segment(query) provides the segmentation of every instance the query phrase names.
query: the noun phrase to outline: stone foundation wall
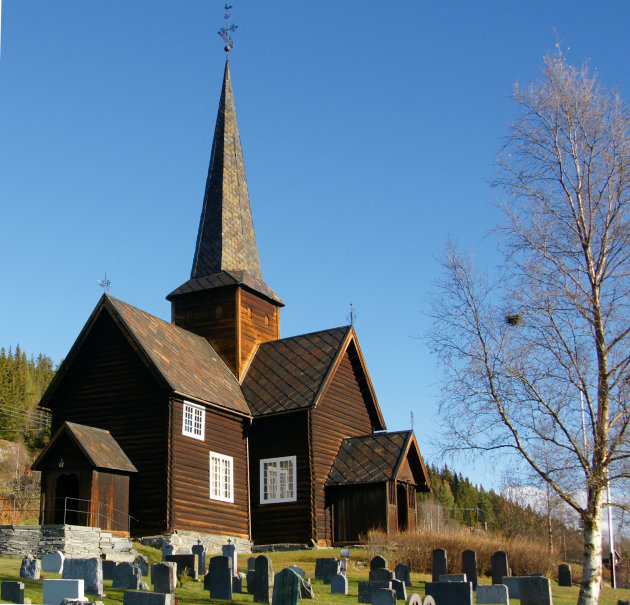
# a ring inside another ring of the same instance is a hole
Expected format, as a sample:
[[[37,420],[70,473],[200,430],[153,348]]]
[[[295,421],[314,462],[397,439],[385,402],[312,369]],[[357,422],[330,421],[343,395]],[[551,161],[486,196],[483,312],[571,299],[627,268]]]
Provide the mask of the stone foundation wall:
[[[197,532],[181,530],[176,530],[175,533],[142,538],[141,543],[160,548],[165,544],[173,545],[176,549],[176,552],[181,554],[192,553],[191,548],[200,540],[209,554],[221,554],[221,547],[227,544],[228,538],[235,545],[238,553],[252,553],[252,545],[251,541],[225,535],[201,533]]]

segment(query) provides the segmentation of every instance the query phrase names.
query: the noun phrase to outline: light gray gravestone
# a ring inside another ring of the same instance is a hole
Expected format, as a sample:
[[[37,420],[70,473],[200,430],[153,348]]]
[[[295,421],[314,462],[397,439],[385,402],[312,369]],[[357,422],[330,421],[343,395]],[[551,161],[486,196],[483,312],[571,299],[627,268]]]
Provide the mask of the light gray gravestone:
[[[76,558],[74,559],[66,558],[64,562],[62,577],[64,579],[83,579],[85,593],[98,596],[103,596],[103,581],[102,560],[98,557],[93,557],[89,558]]]
[[[520,597],[521,605],[552,605],[552,598],[551,587],[549,579],[542,576],[522,576],[520,580]]]
[[[433,550],[432,557],[432,582],[439,582],[439,576],[448,574],[447,557],[447,550],[440,548]]]
[[[436,602],[431,595],[426,595],[422,601],[422,605],[436,605]]]
[[[28,553],[23,559],[21,564],[20,571],[20,577],[25,579],[38,580],[40,579],[41,571],[41,562]]]
[[[305,571],[298,566],[296,565],[292,565],[288,568],[291,569],[294,571],[303,578],[306,578]]]
[[[247,561],[248,563],[248,571],[255,571],[255,565],[256,557],[249,557]]]
[[[219,555],[210,558],[207,577],[209,578],[208,588],[210,592],[210,599],[228,600],[232,600],[233,594],[233,590],[232,579],[233,575],[232,568],[232,559],[227,556]]]
[[[313,599],[315,598],[310,578],[303,577],[305,578],[301,578],[300,589],[300,597],[303,599]]]
[[[197,556],[193,554],[172,554],[166,556],[166,562],[173,562],[177,563],[177,576],[187,575],[197,582],[198,578],[198,567]]]
[[[75,579],[44,579],[43,584],[43,602],[47,605],[60,605],[65,598],[84,600],[84,581]]]
[[[406,591],[406,586],[402,580],[393,579],[391,582],[392,584],[392,588],[396,594],[396,599],[406,601],[407,596]]]
[[[503,583],[501,579],[505,576],[509,577],[511,574],[509,570],[508,557],[507,553],[504,551],[496,551],[491,558],[491,566],[492,584],[499,584]],[[511,598],[515,598],[513,594]]]
[[[256,574],[255,570],[248,570],[246,579],[247,587],[247,594],[255,594],[256,578]]]
[[[372,605],[396,605],[396,594],[395,590],[391,589],[383,588],[378,588],[372,591],[372,599],[371,601]]]
[[[146,556],[141,554],[137,554],[132,562],[140,568],[142,576],[145,577],[149,575],[149,560]]]
[[[24,583],[16,581],[4,581],[0,583],[0,600],[10,602],[8,603],[24,604]]]
[[[159,593],[171,594],[174,593],[177,583],[177,564],[173,562],[163,562],[154,564],[151,567],[151,583],[154,587],[154,592]]]
[[[462,552],[462,573],[466,574],[468,581],[472,582],[474,591],[476,590],[478,582],[478,571],[476,553],[474,550],[467,549]]]
[[[520,599],[520,581],[523,576],[503,576],[501,583],[508,587],[508,592],[511,599]]]
[[[443,574],[445,575],[440,575],[438,581],[441,582],[467,582],[468,580],[465,574]]]
[[[388,564],[386,559],[380,555],[377,555],[371,559],[370,564],[370,571],[372,571],[379,568],[387,568]]]
[[[112,588],[118,588],[135,590],[139,590],[142,582],[142,574],[140,568],[136,565],[126,562],[121,562],[116,565],[113,572],[113,579]]]
[[[65,598],[61,601],[61,605],[87,605],[90,603],[89,599],[85,598],[81,599]]]
[[[438,582],[427,582],[425,585],[425,593],[430,596],[440,605],[473,605],[473,600],[472,583],[468,582],[446,582],[442,583]]]
[[[166,557],[170,555],[176,554],[176,549],[173,545],[169,544],[164,544],[162,547],[162,561],[164,562],[166,561]]]
[[[232,566],[233,574],[236,575],[238,567],[236,546],[228,541],[228,544],[222,546],[222,555],[231,558],[232,562]]]
[[[204,546],[200,542],[197,544],[192,546],[192,554],[197,555],[198,559],[197,560],[198,566],[197,570],[198,576],[204,576],[206,572],[206,551]]]
[[[275,575],[274,580],[272,600],[272,605],[299,605],[301,577],[293,570],[286,568]]]
[[[558,570],[558,585],[565,587],[572,587],[572,576],[571,565],[564,563],[559,565]]]
[[[380,588],[392,589],[392,582],[390,581],[385,582],[375,581],[359,581],[358,584],[358,603],[372,603],[372,592],[377,589]]]
[[[479,605],[483,604],[502,605],[509,605],[509,594],[507,586],[500,584],[496,584],[494,585],[478,585],[476,593],[476,603]]]
[[[146,592],[140,591],[124,590],[123,605],[174,605],[175,601],[173,594],[169,593]]]
[[[265,555],[259,555],[256,559],[256,567],[255,565],[256,578],[254,598],[254,601],[260,603],[270,603],[272,598],[272,593],[274,582],[274,574],[271,559]]]
[[[331,585],[331,594],[339,594],[348,595],[348,580],[346,576],[342,574],[336,574],[331,580],[330,587]]]
[[[410,593],[407,598],[406,601],[406,605],[423,605],[422,600],[422,599],[419,594],[415,593]]]
[[[369,581],[390,581],[394,579],[394,574],[391,570],[384,568],[375,568],[369,572]]]
[[[410,571],[409,566],[403,563],[396,564],[395,573],[395,578],[404,582],[406,587],[412,587],[410,576]]]
[[[63,552],[57,551],[56,552],[43,555],[41,561],[41,571],[49,573],[54,573],[58,574],[62,572],[64,562],[65,558]]]
[[[113,580],[113,576],[115,567],[116,567],[117,563],[116,561],[108,560],[102,560],[103,580]]]

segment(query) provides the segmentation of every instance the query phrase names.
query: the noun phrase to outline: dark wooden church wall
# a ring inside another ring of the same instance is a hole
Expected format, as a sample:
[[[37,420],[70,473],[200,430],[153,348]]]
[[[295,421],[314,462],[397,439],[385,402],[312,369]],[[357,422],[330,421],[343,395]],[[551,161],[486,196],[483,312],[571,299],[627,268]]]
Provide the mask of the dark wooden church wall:
[[[249,435],[252,535],[254,542],[258,544],[287,543],[308,543],[311,537],[311,479],[307,435],[307,411],[300,410],[295,412],[265,417],[254,418]],[[296,455],[297,500],[293,502],[260,504],[260,459],[283,457]]]
[[[246,290],[242,289],[240,295],[240,367],[247,363],[254,350],[259,343],[275,340],[280,337],[279,322],[279,314],[277,306]]]
[[[128,530],[129,490],[129,476],[105,471],[93,471],[92,482],[91,508],[93,523],[104,529],[123,532]]]
[[[332,526],[331,509],[325,498],[325,484],[343,438],[373,433],[373,426],[360,383],[361,374],[356,355],[349,347],[342,360],[323,398],[312,411],[312,439],[314,480],[313,484],[315,508],[315,533],[317,542],[330,544],[332,540]]]
[[[327,487],[327,495],[332,506],[334,531],[333,532],[333,543],[337,545],[353,543],[357,543],[360,537],[366,537],[369,529],[385,529],[387,524],[386,512],[387,508],[387,500],[386,485],[383,483],[358,485],[340,486]]]
[[[217,533],[249,539],[248,507],[247,446],[243,430],[250,420],[207,407],[205,415],[205,435],[203,441],[182,434],[183,412],[183,402],[174,400],[172,404],[173,408],[172,467],[171,481],[172,491],[172,529]],[[210,499],[210,451],[233,458],[233,473],[234,503]]]
[[[132,523],[132,533],[157,533],[166,529],[166,508],[167,492],[166,471],[168,431],[168,397],[166,392],[158,388],[153,377],[139,359],[108,313],[104,312],[100,315],[49,404],[52,410],[52,432],[65,420],[108,430],[138,470],[132,477],[130,483],[130,514],[139,520]]]

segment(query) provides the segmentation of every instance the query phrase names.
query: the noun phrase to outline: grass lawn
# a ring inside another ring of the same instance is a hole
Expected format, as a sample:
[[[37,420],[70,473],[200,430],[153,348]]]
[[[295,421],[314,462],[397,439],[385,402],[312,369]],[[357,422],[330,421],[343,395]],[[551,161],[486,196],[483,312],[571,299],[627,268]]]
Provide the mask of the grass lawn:
[[[349,596],[330,595],[330,587],[319,580],[314,580],[315,559],[319,557],[332,556],[339,556],[339,549],[319,550],[268,553],[272,560],[275,573],[294,563],[302,568],[311,579],[317,602],[323,604],[352,604],[357,603],[358,581],[368,579],[367,554],[364,550],[354,549],[348,566]],[[209,602],[222,603],[222,601],[210,601],[208,592],[204,591],[202,582],[184,581],[183,585],[177,588],[175,594],[179,605],[201,605]],[[574,605],[577,601],[578,587],[564,588],[552,583],[554,605]],[[0,580],[20,580],[19,573],[21,558],[0,558]],[[614,590],[604,587],[600,601],[600,605],[616,605],[618,599],[630,599],[630,590]],[[41,583],[36,581],[22,580],[25,585],[25,595],[33,604],[42,603],[42,592]],[[106,605],[123,603],[123,590],[111,588],[111,581],[104,581],[104,590],[107,596],[104,600]],[[428,574],[411,573],[413,587],[408,592],[416,592],[424,596],[424,583],[431,579]],[[157,549],[135,545],[136,549],[149,557],[151,563],[161,560],[161,553]],[[234,604],[253,605],[253,596],[246,594],[234,594]],[[248,555],[239,555],[238,562],[240,571],[246,571]],[[60,578],[58,574],[43,574],[48,578]],[[481,583],[490,583],[490,578],[482,578]],[[521,602],[517,599],[512,599],[510,603],[517,604]],[[390,561],[390,567],[394,567],[395,562]],[[98,600],[90,596],[90,600]]]

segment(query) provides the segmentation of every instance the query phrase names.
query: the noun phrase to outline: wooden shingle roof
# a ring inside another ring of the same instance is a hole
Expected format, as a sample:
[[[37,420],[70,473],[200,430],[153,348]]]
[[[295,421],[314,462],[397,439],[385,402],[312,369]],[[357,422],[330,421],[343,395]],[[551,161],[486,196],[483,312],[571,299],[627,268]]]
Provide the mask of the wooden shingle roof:
[[[419,455],[419,451],[412,431],[395,432],[378,433],[362,436],[347,438],[342,441],[338,454],[332,467],[326,485],[346,485],[384,482],[395,478],[404,458],[410,450],[410,446],[414,445],[414,454],[411,461],[416,475],[418,485],[427,485],[426,470]]]
[[[260,345],[242,383],[242,389],[253,416],[282,412],[313,406],[332,365],[339,354],[352,328],[347,326],[264,343]]]

